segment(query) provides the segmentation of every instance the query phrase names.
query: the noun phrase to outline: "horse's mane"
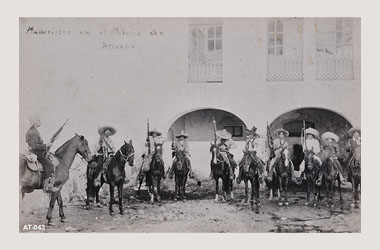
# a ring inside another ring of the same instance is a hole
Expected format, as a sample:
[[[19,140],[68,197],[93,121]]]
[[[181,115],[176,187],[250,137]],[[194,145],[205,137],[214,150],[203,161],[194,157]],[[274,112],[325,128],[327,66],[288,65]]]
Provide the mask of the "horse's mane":
[[[67,145],[77,136],[75,136],[67,141],[57,149],[54,153],[56,155],[60,156],[62,152],[66,149]]]

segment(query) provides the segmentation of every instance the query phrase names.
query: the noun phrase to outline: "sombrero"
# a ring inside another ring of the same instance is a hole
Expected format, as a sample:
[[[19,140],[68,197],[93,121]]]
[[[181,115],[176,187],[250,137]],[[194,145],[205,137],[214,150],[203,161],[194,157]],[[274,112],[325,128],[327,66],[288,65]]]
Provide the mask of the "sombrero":
[[[305,135],[310,134],[314,136],[315,138],[319,138],[319,132],[315,129],[309,127],[309,129],[308,127],[305,131]]]
[[[225,130],[227,129],[222,129],[224,130],[219,130],[215,132],[217,136],[223,139],[227,139],[225,140],[231,139],[232,135],[227,131]]]
[[[323,141],[327,141],[328,139],[332,139],[336,141],[337,142],[339,141],[339,137],[335,134],[331,132],[326,132],[322,134],[322,139]]]
[[[282,133],[280,132],[284,133],[285,138],[286,137],[289,136],[289,132],[287,130],[283,129],[278,129],[274,131],[274,135],[277,137],[279,137],[279,133]]]
[[[158,135],[156,136],[159,136],[163,133],[159,132],[155,127],[154,129],[149,131],[149,134],[150,136],[154,134],[154,133]]]
[[[34,125],[40,118],[39,114],[35,114],[35,115],[29,117],[29,121],[30,127],[34,126]]]
[[[100,127],[98,130],[98,133],[101,135],[103,135],[106,130],[109,130],[111,134],[109,135],[114,135],[116,133],[116,129],[114,127],[110,126],[102,126],[104,127]]]
[[[245,130],[248,134],[252,134],[256,137],[258,137],[260,136],[256,133],[257,129],[254,125],[251,130],[250,130],[246,128]]]
[[[180,134],[175,136],[177,137],[176,138],[184,137],[185,139],[188,138],[188,134],[186,134],[185,135],[184,130],[181,130]]]
[[[349,128],[348,133],[349,137],[352,137],[355,132],[358,131],[361,135],[361,129],[358,127],[354,127],[350,129]]]

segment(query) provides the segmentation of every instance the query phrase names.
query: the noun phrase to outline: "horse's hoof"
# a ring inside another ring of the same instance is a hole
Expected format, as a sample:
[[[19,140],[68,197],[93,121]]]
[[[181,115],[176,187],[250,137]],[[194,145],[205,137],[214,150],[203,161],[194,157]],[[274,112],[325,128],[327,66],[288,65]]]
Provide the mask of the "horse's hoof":
[[[61,217],[60,221],[62,222],[60,223],[65,223],[67,219],[66,217]]]
[[[51,221],[50,221],[46,224],[49,226],[56,226],[56,224]]]
[[[185,198],[181,201],[186,202],[186,199]]]
[[[289,202],[285,202],[285,206],[289,206]]]
[[[100,208],[102,207],[102,204],[100,203],[96,203],[96,206]]]
[[[120,211],[120,215],[124,215],[124,212],[122,211]]]
[[[174,198],[174,201],[177,202],[177,198]]]
[[[307,206],[310,204],[307,202],[305,202],[304,205]]]
[[[110,211],[110,215],[113,216],[114,215],[114,211]]]
[[[281,202],[279,202],[278,205],[281,206],[284,204]]]
[[[355,204],[354,207],[358,209],[359,208],[359,204]]]

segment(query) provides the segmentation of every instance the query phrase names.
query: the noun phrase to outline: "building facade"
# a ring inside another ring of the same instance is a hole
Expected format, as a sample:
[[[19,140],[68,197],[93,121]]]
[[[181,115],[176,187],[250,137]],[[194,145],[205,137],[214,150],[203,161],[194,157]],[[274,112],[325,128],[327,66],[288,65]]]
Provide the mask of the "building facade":
[[[360,18],[132,18],[110,19],[36,19],[20,19],[20,146],[22,148],[29,114],[39,112],[43,123],[41,130],[46,139],[69,117],[70,121],[56,144],[64,143],[74,132],[82,133],[92,143],[96,142],[98,125],[113,124],[118,130],[114,140],[117,147],[125,139],[133,139],[137,152],[143,152],[147,129],[147,118],[150,127],[159,129],[167,139],[164,154],[167,168],[171,161],[170,145],[173,136],[183,130],[188,133],[194,170],[203,178],[209,175],[209,143],[214,140],[212,119],[216,119],[217,129],[225,128],[232,133],[239,148],[232,150],[237,159],[241,159],[245,136],[244,128],[256,126],[261,137],[258,141],[260,157],[267,159],[266,130],[268,124],[272,132],[279,127],[290,131],[291,157],[298,163],[300,148],[300,132],[303,121],[321,132],[332,131],[342,138],[346,130],[353,126],[360,126],[361,115],[360,46]]]

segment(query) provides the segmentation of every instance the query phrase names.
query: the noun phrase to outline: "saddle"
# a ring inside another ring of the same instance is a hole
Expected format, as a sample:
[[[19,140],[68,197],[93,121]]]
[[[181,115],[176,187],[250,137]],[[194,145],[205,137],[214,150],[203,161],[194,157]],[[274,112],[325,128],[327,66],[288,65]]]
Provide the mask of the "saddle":
[[[23,154],[24,158],[25,158],[27,163],[27,167],[32,171],[37,172],[43,172],[44,170],[42,165],[37,159],[37,155],[34,154],[30,152],[25,152],[27,153]]]

